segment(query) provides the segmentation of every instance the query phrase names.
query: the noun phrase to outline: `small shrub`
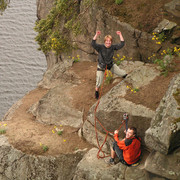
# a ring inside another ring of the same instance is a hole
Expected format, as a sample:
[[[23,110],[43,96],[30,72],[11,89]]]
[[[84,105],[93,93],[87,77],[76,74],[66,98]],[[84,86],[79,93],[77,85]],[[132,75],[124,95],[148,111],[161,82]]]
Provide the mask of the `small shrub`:
[[[173,51],[174,53],[175,54],[179,56],[180,58],[180,48],[174,47]]]
[[[105,82],[106,84],[110,84],[113,78],[113,75],[111,71],[110,70],[106,70],[106,77]]]
[[[63,131],[58,131],[57,133],[58,135],[62,135]]]
[[[6,130],[4,129],[0,129],[0,134],[5,134],[6,132]]]
[[[115,0],[115,3],[119,5],[123,3],[123,0]]]
[[[139,90],[139,88],[134,88],[133,90],[134,92],[138,92]]]
[[[80,58],[78,54],[76,57],[72,57],[74,63],[76,63],[80,61]]]
[[[154,62],[156,64],[158,64],[161,70],[161,74],[165,76],[167,76],[169,72],[170,72],[174,71],[175,67],[175,64],[172,60],[173,56],[172,58],[172,55],[165,55],[163,59],[155,59]]]
[[[153,33],[152,36],[153,34],[152,40],[156,41],[156,44],[160,44],[166,40],[167,38],[164,32],[160,32],[162,33]]]
[[[161,34],[160,32],[158,39],[162,42],[164,42],[166,38],[165,34],[164,33],[163,31]]]
[[[122,56],[122,58],[119,54],[115,54],[117,55],[113,57],[114,64],[115,63],[118,67],[123,61],[128,60],[126,61],[131,60],[133,59],[131,58],[129,58],[125,56]]]
[[[8,6],[10,2],[10,0],[1,0],[0,3],[0,15],[2,15],[4,11],[5,11]]]
[[[135,88],[129,87],[131,86],[126,86],[130,91],[135,93],[139,91],[141,90],[137,87]]]
[[[174,71],[176,67],[176,63],[173,60],[174,56],[180,56],[180,48],[174,47],[174,49],[167,48],[167,50],[163,50],[159,55],[154,54],[150,57],[148,57],[148,60],[152,60],[153,63],[158,65],[161,71],[161,74],[165,76],[167,76],[169,72],[173,72]]]
[[[44,152],[48,151],[49,147],[48,149],[48,146],[44,145],[43,146],[42,148]]]

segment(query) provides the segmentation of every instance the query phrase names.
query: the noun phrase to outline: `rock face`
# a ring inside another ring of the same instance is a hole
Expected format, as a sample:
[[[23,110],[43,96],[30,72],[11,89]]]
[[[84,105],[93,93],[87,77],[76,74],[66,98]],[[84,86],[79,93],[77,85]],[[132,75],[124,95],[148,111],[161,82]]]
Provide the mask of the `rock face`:
[[[158,71],[151,67],[144,65],[136,68],[133,72],[128,75],[126,82],[122,81],[108,92],[105,96],[102,97],[97,109],[96,114],[98,121],[95,120],[95,112],[96,104],[89,110],[88,120],[84,123],[83,128],[83,136],[91,143],[97,146],[97,143],[95,134],[95,126],[99,133],[98,133],[100,144],[102,144],[105,138],[107,132],[103,129],[105,128],[108,131],[113,133],[115,129],[117,129],[121,126],[123,118],[122,117],[125,112],[129,114],[129,120],[128,122],[129,126],[133,126],[135,124],[138,128],[139,136],[141,136],[144,144],[144,138],[145,132],[148,128],[150,124],[151,120],[154,116],[155,112],[141,105],[134,104],[123,97],[126,95],[127,87],[126,89],[127,83],[131,83],[135,87],[141,87],[147,84],[156,77],[159,73]],[[109,137],[108,141],[105,145],[103,150],[108,151],[111,144],[111,138]],[[120,132],[120,137],[123,137],[124,125]],[[150,78],[146,78],[148,74],[151,74]],[[126,68],[128,68],[132,65],[130,65]],[[133,67],[137,67],[134,64]],[[102,125],[101,127],[100,122]]]
[[[145,169],[150,172],[166,178],[171,179],[179,180],[180,178],[180,149],[177,149],[173,154],[169,155],[164,155],[158,152],[153,151],[146,160],[145,165]]]
[[[171,152],[175,149],[180,146],[180,119],[179,121],[180,115],[180,105],[177,99],[179,98],[180,94],[179,95],[180,83],[180,74],[173,79],[167,92],[165,97],[162,100],[159,106],[156,111],[156,114],[153,119],[150,127],[146,132],[145,138],[146,144],[148,147],[164,154],[167,154]]]
[[[173,22],[168,21],[170,20],[164,19],[163,21],[159,23],[158,27],[154,30],[154,32],[159,33],[161,33],[163,31],[171,31],[175,26],[176,28],[177,24]]]
[[[86,180],[84,179],[93,180],[128,180],[130,179],[147,180],[145,171],[139,168],[139,169],[131,167],[128,167],[120,163],[114,166],[110,166],[104,162],[110,158],[102,159],[97,159],[97,157],[96,157],[98,149],[94,148],[93,148],[85,155],[78,165],[74,176],[73,180]]]
[[[83,113],[73,108],[71,104],[71,100],[68,94],[68,90],[71,89],[71,85],[69,84],[63,84],[63,86],[61,87],[56,87],[50,90],[38,103],[33,111],[34,116],[36,116],[36,120],[41,122],[43,123],[50,124],[65,125],[69,125],[73,127],[80,127],[80,126],[83,122]]]
[[[0,138],[0,157],[1,161],[0,166],[0,179],[3,180],[15,179],[18,180],[36,179],[41,180],[57,180],[72,179],[76,167],[78,163],[82,158],[83,157],[83,153],[68,154],[68,155],[64,154],[60,155],[57,157],[51,157],[37,156],[29,155],[22,153],[22,152],[15,149],[11,146],[9,144],[7,138],[1,135]]]
[[[53,5],[54,0],[45,1],[39,0],[37,0],[37,15],[38,19],[45,19],[49,13],[49,12]]]
[[[106,13],[106,11],[96,5],[95,5],[90,9],[89,9],[85,15],[84,20],[85,18],[84,25],[84,26],[88,28],[86,30],[87,32],[85,35],[77,37],[76,40],[79,42],[78,45],[80,47],[80,51],[82,50],[82,54],[81,52],[79,52],[82,57],[83,55],[83,59],[87,59],[86,56],[87,58],[93,60],[97,58],[93,56],[90,54],[95,54],[95,51],[89,46],[91,41],[92,41],[92,38],[97,30],[101,30],[101,35],[99,39],[96,41],[99,43],[103,43],[104,36],[108,34],[111,34],[114,40],[114,44],[119,42],[119,37],[117,37],[115,29],[117,30],[121,30],[122,33],[126,43],[124,47],[119,51],[120,55],[124,55],[135,60],[139,60],[146,61],[152,52],[157,52],[160,47],[159,45],[155,45],[153,44],[151,39],[152,37],[148,33],[142,32],[136,29],[135,29],[130,25],[124,22],[120,22],[117,18],[113,17]],[[83,53],[84,52],[88,53],[85,56]]]
[[[103,159],[97,159],[98,148],[94,148],[84,155],[83,153],[63,154],[56,157],[48,157],[27,155],[15,149],[9,145],[8,141],[4,136],[0,136],[0,156],[1,160],[0,169],[0,179],[4,180],[21,178],[23,180],[27,179],[58,180],[64,179],[71,180],[132,180],[145,180],[156,179],[157,175],[161,179],[180,179],[179,161],[180,157],[178,148],[171,156],[166,154],[173,151],[180,145],[179,140],[179,105],[176,98],[179,94],[179,75],[173,80],[167,94],[163,99],[156,112],[142,105],[131,102],[125,99],[127,91],[127,84],[131,84],[134,87],[141,87],[150,83],[153,79],[159,75],[159,71],[149,65],[139,61],[129,63],[125,61],[121,64],[121,68],[127,71],[128,75],[126,79],[122,81],[102,97],[95,114],[96,103],[91,107],[88,116],[81,129],[81,136],[91,143],[98,147],[96,139],[95,126],[97,131],[100,147],[104,142],[105,138],[108,138],[102,149],[109,154],[112,137],[110,133],[119,128],[122,124],[122,117],[125,112],[129,114],[129,126],[136,126],[138,129],[138,135],[142,137],[142,141],[143,145],[153,150],[150,154],[147,159],[142,159],[140,167],[128,167],[119,163],[112,167],[108,166]],[[70,93],[72,85],[78,85],[78,82],[73,82],[75,75],[67,70],[73,63],[65,60],[65,57],[56,57],[51,53],[47,54],[48,69],[39,85],[39,86],[50,89],[48,93],[36,104],[30,110],[39,122],[50,124],[67,125],[80,128],[82,121],[82,112],[79,112],[72,107]],[[87,32],[82,36],[72,38],[78,42],[79,48],[76,52],[80,55],[83,60],[93,61],[95,57],[95,53],[90,44],[92,38],[96,30],[100,29],[102,33],[101,38],[97,41],[102,42],[104,34],[112,34],[116,40],[114,29],[121,29],[124,36],[127,42],[125,47],[122,49],[121,54],[131,57],[145,62],[148,56],[159,49],[159,45],[154,45],[151,41],[151,35],[134,29],[128,24],[120,22],[115,18],[110,16],[103,10],[94,5],[93,7],[86,12],[85,17],[86,19],[85,24]],[[47,2],[43,0],[39,0],[38,3],[38,18],[45,18],[51,6],[53,1]],[[120,138],[124,136],[124,128],[120,128]],[[105,129],[98,123],[96,125],[95,116],[97,117]]]
[[[179,17],[180,17],[180,1],[178,0],[174,0],[170,2],[165,5],[165,9],[169,12],[173,14],[174,16]]]
[[[111,34],[114,40],[114,43],[119,43],[119,38],[116,34],[116,30],[121,30],[126,43],[124,47],[119,51],[117,51],[121,56],[125,55],[127,57],[132,58],[135,60],[147,61],[147,58],[153,53],[158,51],[161,47],[161,45],[154,44],[152,40],[152,36],[149,34],[135,29],[130,25],[126,23],[118,21],[120,20],[107,14],[105,10],[101,8],[94,4],[93,6],[84,13],[84,17],[82,21],[84,23],[83,26],[87,28],[85,30],[86,32],[82,35],[75,37],[68,35],[73,41],[77,42],[78,48],[77,50],[72,52],[72,56],[80,55],[81,60],[86,61],[93,61],[97,60],[97,55],[91,45],[92,38],[97,30],[101,30],[101,35],[97,42],[99,43],[103,43],[105,34]],[[50,3],[51,1],[47,3],[46,1],[38,0],[38,9],[41,10],[38,14],[39,19],[47,17],[45,15],[50,8],[51,7]],[[48,68],[53,67],[56,63],[60,61],[59,57],[53,57],[53,53],[47,53],[47,64]],[[83,11],[83,1],[81,1],[81,11]],[[65,58],[62,55],[61,59]]]

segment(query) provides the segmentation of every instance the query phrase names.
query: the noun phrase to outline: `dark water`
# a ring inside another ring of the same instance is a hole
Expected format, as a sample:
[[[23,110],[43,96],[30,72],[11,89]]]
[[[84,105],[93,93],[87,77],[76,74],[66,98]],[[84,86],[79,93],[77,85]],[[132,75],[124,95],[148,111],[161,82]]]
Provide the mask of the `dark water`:
[[[46,62],[45,57],[43,53],[37,50],[38,46],[34,39],[37,33],[33,29],[37,18],[36,15],[36,0],[14,0],[10,2],[10,6],[0,18],[0,120],[3,116],[12,105],[14,103],[22,97],[29,91],[35,88],[37,84],[42,78],[42,76],[46,68]]]

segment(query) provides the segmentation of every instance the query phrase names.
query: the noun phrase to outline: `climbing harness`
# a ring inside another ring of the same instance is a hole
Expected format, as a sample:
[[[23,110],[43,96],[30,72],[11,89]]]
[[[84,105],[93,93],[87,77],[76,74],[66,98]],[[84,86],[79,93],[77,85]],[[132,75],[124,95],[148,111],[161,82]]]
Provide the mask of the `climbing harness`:
[[[108,156],[110,155],[106,156],[105,154],[102,150],[103,147],[107,139],[108,135],[109,134],[113,135],[114,133],[107,130],[102,124],[96,116],[97,109],[99,105],[100,101],[101,94],[102,92],[103,86],[106,76],[107,67],[106,65],[106,69],[105,71],[102,85],[100,91],[100,93],[97,104],[94,111],[94,124],[96,136],[97,144],[99,149],[97,155],[98,160],[100,158],[110,157]],[[97,128],[97,122],[99,123],[102,128],[103,128],[106,133],[106,136],[103,143],[102,144],[101,146],[99,143]],[[123,115],[123,119],[122,123],[118,129],[118,132],[124,124],[126,130],[127,132],[128,127],[128,118],[129,118],[127,113],[126,113],[124,114]],[[100,155],[100,151],[103,155],[101,157]]]

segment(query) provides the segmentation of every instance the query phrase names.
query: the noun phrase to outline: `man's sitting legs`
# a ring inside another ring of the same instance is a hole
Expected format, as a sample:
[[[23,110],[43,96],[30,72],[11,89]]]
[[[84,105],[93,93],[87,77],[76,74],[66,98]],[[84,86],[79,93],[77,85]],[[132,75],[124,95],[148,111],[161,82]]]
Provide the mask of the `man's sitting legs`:
[[[117,142],[114,142],[112,147],[111,148],[111,159],[109,161],[110,164],[115,164],[114,161],[116,154],[118,158],[121,163],[127,165],[128,166],[130,165],[126,163],[123,157],[123,150],[121,150],[117,144]]]

